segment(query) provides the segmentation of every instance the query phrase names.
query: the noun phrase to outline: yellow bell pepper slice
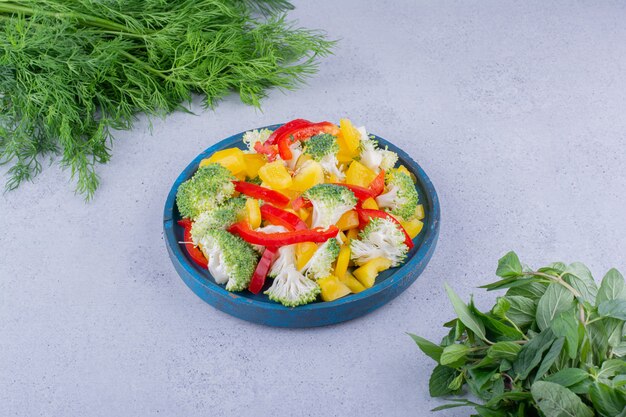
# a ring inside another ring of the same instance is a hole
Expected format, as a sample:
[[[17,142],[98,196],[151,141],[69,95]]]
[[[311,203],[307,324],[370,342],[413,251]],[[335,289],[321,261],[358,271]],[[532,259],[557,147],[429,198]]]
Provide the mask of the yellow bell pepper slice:
[[[291,188],[293,190],[303,192],[316,185],[324,182],[324,172],[321,164],[313,160],[310,160],[299,169],[293,178]]]
[[[369,288],[373,286],[378,273],[383,271],[387,269],[391,266],[391,260],[381,257],[377,257],[367,262],[358,268],[353,271],[353,275],[367,288]]]
[[[297,244],[295,252],[296,260],[296,269],[301,270],[311,258],[317,250],[318,248],[317,244],[310,242],[303,242]]]
[[[356,185],[367,188],[377,174],[373,171],[368,168],[364,165],[357,161],[352,161],[349,167],[346,172],[346,176],[345,183],[348,184]]]
[[[281,161],[273,161],[275,162],[268,163],[264,165],[259,169],[258,174],[264,183],[266,183],[271,188],[277,190],[283,190],[292,186],[292,178],[286,168]]]
[[[300,218],[305,221],[308,219],[311,213],[311,209],[304,208],[300,208],[297,213]]]
[[[346,236],[348,240],[355,239],[358,237],[359,230],[355,228],[353,229],[349,229],[346,235]]]
[[[244,159],[244,154],[242,150],[238,148],[228,148],[216,152],[208,158],[203,159],[200,164],[200,167],[213,163],[218,163],[230,170],[233,175],[239,174],[245,171],[246,165]]]
[[[353,125],[349,119],[340,119],[340,133],[337,140],[339,147],[339,151],[337,156],[339,161],[348,161],[357,156],[360,142],[360,134],[356,128]]]
[[[419,220],[423,220],[425,216],[424,206],[421,204],[419,204],[416,209],[414,216],[416,218]]]
[[[365,290],[367,288],[361,284],[350,272],[346,272],[343,276],[343,277],[338,279],[350,289],[352,293],[358,293]]]
[[[406,221],[402,221],[400,222],[403,227],[410,237],[412,239],[416,237],[420,232],[422,230],[423,226],[424,225],[422,221],[416,218]]]
[[[378,205],[374,199],[370,197],[363,201],[362,206],[362,208],[366,209],[370,209],[379,210],[379,206]]]
[[[323,301],[332,301],[347,295],[351,293],[350,288],[343,283],[336,277],[332,275],[328,276],[317,281],[317,282],[321,289],[321,297]]]
[[[355,228],[359,226],[359,218],[357,212],[354,210],[349,210],[343,214],[337,222],[336,225],[339,229],[339,230],[343,231]]]
[[[250,198],[246,201],[245,208],[245,218],[248,223],[252,229],[256,229],[256,228],[260,227],[262,219],[258,200]]]
[[[346,274],[350,260],[351,249],[348,243],[342,245],[339,252],[337,259],[336,264],[334,271],[334,275],[340,278],[340,279]]]
[[[258,176],[258,172],[261,167],[267,163],[267,160],[265,156],[261,154],[244,154],[245,171],[247,178],[254,178]]]

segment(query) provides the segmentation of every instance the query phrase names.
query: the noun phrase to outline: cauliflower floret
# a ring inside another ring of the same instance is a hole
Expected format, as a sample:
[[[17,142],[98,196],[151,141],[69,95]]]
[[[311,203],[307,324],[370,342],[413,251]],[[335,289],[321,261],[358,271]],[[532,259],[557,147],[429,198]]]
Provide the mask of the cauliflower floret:
[[[384,170],[388,170],[394,167],[398,159],[398,155],[394,152],[390,151],[387,149],[379,149],[377,141],[369,137],[364,127],[357,128],[361,136],[360,149],[361,149],[360,156],[360,162],[373,171],[377,173],[382,169]]]
[[[344,187],[331,184],[319,184],[312,187],[303,193],[304,198],[308,199],[312,203],[313,207],[312,227],[321,227],[326,228],[336,223],[343,214],[355,207],[357,200],[352,191]]]
[[[385,192],[375,199],[379,207],[404,220],[409,220],[415,213],[419,200],[418,193],[411,178],[405,173],[394,170],[390,170],[385,176],[386,183]]]
[[[340,249],[336,239],[331,238],[319,246],[316,251],[310,259],[303,267],[300,271],[307,277],[317,280],[330,275],[332,267],[332,263],[336,260]]]
[[[318,284],[314,281],[308,278],[298,271],[295,266],[295,249],[296,245],[288,245],[280,248],[277,257],[272,266],[268,275],[274,278],[272,285],[264,293],[268,295],[270,299],[289,307],[293,307],[309,303],[316,299],[321,290]]]
[[[176,201],[179,211],[183,217],[193,219],[203,212],[209,211],[217,205],[222,203],[233,195],[235,191],[233,181],[235,178],[228,169],[217,163],[212,163],[200,168],[199,168],[192,178],[182,183],[179,187],[177,192]]]
[[[345,175],[339,168],[339,163],[336,155],[339,150],[339,146],[335,136],[328,134],[320,134],[312,137],[306,142],[304,153],[310,155],[315,161],[319,162],[326,174],[335,176],[337,180],[342,181],[345,179]]]
[[[405,258],[408,251],[408,247],[405,243],[405,236],[394,221],[389,219],[373,218],[358,236],[358,239],[352,240],[350,244],[351,252],[351,258],[356,264],[361,265],[375,258],[382,257],[390,260],[393,267],[402,263]]]
[[[265,129],[259,130],[253,130],[245,132],[242,139],[246,145],[248,149],[247,149],[246,153],[257,153],[254,149],[254,145],[258,142],[264,143],[268,139],[272,132],[271,130]]]

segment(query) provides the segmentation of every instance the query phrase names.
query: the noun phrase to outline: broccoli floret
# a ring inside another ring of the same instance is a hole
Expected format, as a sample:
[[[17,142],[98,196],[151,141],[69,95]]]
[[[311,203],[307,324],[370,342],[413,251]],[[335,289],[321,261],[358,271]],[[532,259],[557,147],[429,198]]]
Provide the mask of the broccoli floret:
[[[235,179],[229,170],[221,165],[216,163],[212,163],[199,168],[192,178],[182,183],[178,189],[176,199],[177,205],[182,217],[194,219],[201,213],[210,210],[220,204],[233,195],[235,190],[232,181]]]
[[[201,237],[205,235],[208,230],[213,229],[225,229],[239,220],[243,215],[245,208],[246,198],[240,197],[229,199],[223,204],[209,211],[203,212],[196,217],[191,230],[192,241],[197,245]]]
[[[357,130],[361,133],[360,152],[360,162],[367,167],[377,173],[382,169],[387,171],[394,167],[398,159],[398,155],[394,152],[390,151],[386,148],[381,150],[378,146],[378,142],[367,135],[366,129],[362,127]]]
[[[249,153],[255,153],[254,146],[256,142],[260,142],[262,144],[268,139],[272,132],[271,130],[265,129],[259,130],[253,130],[245,132],[242,139],[246,145]]]
[[[298,271],[295,266],[295,245],[288,245],[280,248],[278,256],[270,269],[269,276],[275,278],[272,284],[265,293],[272,300],[289,307],[293,307],[309,303],[316,299],[321,290],[318,284],[314,281],[308,278]]]
[[[357,264],[361,265],[375,258],[382,257],[390,260],[393,267],[400,265],[405,258],[408,251],[408,247],[405,243],[405,236],[394,221],[389,219],[373,218],[363,230],[359,234],[357,239],[352,240],[350,244],[351,252],[351,259]]]
[[[221,229],[212,229],[207,231],[199,240],[199,246],[205,256],[208,260],[208,268],[210,273],[218,284],[226,284],[226,290],[231,291],[241,291],[246,289],[256,268],[258,259],[258,255],[251,246],[241,238]]]
[[[338,167],[339,163],[337,159],[336,155],[339,150],[339,146],[335,136],[328,134],[320,134],[312,137],[306,142],[306,147],[303,153],[310,155],[315,161],[319,162],[323,169],[328,174],[334,174],[340,182],[345,178],[345,174]]]
[[[403,220],[408,220],[415,214],[419,199],[418,193],[411,178],[407,174],[394,170],[390,170],[385,176],[386,184],[385,188],[386,192],[377,197],[376,201],[379,207],[384,208],[393,215],[399,217]]]
[[[340,248],[337,239],[331,238],[321,245],[300,271],[308,277],[317,280],[330,275],[332,267],[332,264],[336,259],[339,253]]]
[[[357,200],[352,191],[344,187],[331,184],[319,184],[312,187],[303,193],[303,196],[311,202],[313,207],[312,227],[322,227],[326,228],[336,223],[345,212],[351,210],[356,205]]]

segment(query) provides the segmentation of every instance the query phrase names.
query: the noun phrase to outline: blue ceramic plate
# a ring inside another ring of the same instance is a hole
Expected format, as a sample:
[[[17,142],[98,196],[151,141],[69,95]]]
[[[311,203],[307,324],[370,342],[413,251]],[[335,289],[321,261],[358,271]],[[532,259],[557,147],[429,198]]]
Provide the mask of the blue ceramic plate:
[[[235,146],[243,149],[242,132],[223,140],[207,149],[193,160],[179,176],[173,185],[165,203],[164,218],[164,232],[168,253],[175,268],[185,283],[192,291],[206,302],[223,311],[238,318],[265,325],[281,327],[311,327],[329,325],[353,319],[368,313],[390,301],[411,285],[425,268],[435,249],[439,232],[440,210],[437,194],[431,182],[423,170],[408,154],[382,138],[375,136],[381,146],[387,146],[399,155],[399,163],[405,165],[417,178],[417,189],[425,211],[424,228],[414,240],[415,246],[408,254],[406,262],[402,266],[385,271],[378,276],[373,287],[357,294],[352,294],[331,302],[317,302],[292,308],[283,306],[270,300],[262,292],[256,295],[246,291],[235,293],[226,291],[223,286],[216,284],[209,272],[197,266],[188,256],[183,246],[177,242],[183,241],[183,230],[176,222],[181,219],[175,201],[178,186],[194,174],[201,160],[220,150]],[[271,125],[268,129],[274,130],[281,125]]]

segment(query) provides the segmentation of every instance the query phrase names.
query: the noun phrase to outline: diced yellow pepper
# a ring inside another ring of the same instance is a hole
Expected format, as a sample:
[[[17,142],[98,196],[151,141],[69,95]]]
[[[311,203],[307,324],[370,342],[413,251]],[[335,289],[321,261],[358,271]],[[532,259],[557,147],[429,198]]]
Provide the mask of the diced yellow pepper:
[[[347,230],[355,228],[359,226],[359,218],[357,212],[354,210],[349,210],[343,214],[337,222],[336,225],[341,231]]]
[[[335,174],[331,173],[329,176],[328,181],[330,183],[336,183],[340,182]]]
[[[419,234],[423,227],[423,223],[420,219],[415,218],[414,219],[406,221],[402,221],[400,222],[403,227],[410,237],[412,239],[416,237]]]
[[[345,244],[341,246],[337,259],[336,264],[334,271],[334,275],[341,279],[347,272],[348,266],[350,259],[351,250],[349,244]]]
[[[261,154],[244,154],[245,171],[247,178],[255,178],[258,174],[259,169],[268,161],[265,156]]]
[[[321,289],[321,297],[323,301],[332,301],[342,297],[351,293],[351,289],[343,283],[336,277],[332,275],[328,276],[317,281],[317,282]]]
[[[363,201],[362,206],[363,209],[371,209],[378,210],[379,208],[378,204],[376,202],[373,198],[370,197]]]
[[[343,276],[343,277],[338,279],[350,289],[352,293],[358,293],[365,290],[366,289],[350,272],[346,272]]]
[[[306,208],[302,208],[300,209],[299,209],[297,214],[302,220],[306,220],[310,215],[311,214],[311,210]]]
[[[377,257],[367,262],[358,268],[353,271],[353,275],[367,288],[369,288],[373,286],[378,273],[383,271],[387,269],[391,266],[391,260],[381,257]]]
[[[346,176],[345,183],[348,184],[357,185],[363,187],[368,187],[377,174],[373,171],[368,168],[364,165],[357,161],[352,161],[349,167],[346,172]]]
[[[292,178],[286,168],[281,161],[273,161],[275,162],[268,163],[264,165],[259,169],[258,173],[263,182],[265,182],[271,188],[277,190],[283,190],[292,186]]]
[[[351,229],[347,232],[346,236],[348,240],[355,239],[358,237],[359,230],[355,228],[356,229]]]
[[[258,200],[250,198],[246,201],[245,208],[245,218],[252,229],[256,229],[256,228],[260,227],[262,218],[259,205]]]
[[[296,260],[296,266],[298,270],[301,270],[305,265],[311,258],[317,250],[318,248],[317,244],[310,242],[303,242],[297,244],[295,252]]]
[[[310,160],[299,169],[293,178],[291,186],[292,190],[303,192],[316,185],[324,182],[324,173],[321,164],[313,160]]]
[[[340,133],[337,140],[339,147],[337,157],[340,162],[346,162],[357,156],[360,142],[360,134],[358,131],[348,119],[340,119]]]
[[[296,170],[303,166],[307,161],[312,160],[312,158],[310,155],[306,154],[302,154],[298,159],[295,165],[295,168]]]
[[[213,163],[218,163],[230,170],[235,175],[245,171],[246,165],[244,161],[244,154],[242,150],[238,148],[228,148],[216,152],[208,158],[201,160],[200,167]]]
[[[419,220],[420,220],[424,219],[425,215],[424,206],[421,204],[419,204],[416,209],[414,216],[416,218]]]

